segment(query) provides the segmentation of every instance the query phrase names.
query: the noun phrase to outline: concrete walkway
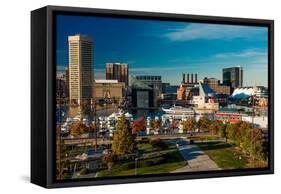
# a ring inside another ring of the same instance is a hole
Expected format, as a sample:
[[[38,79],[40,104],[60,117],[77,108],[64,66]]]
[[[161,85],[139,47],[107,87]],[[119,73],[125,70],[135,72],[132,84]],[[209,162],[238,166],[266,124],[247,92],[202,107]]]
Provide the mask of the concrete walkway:
[[[185,146],[180,146],[179,151],[184,159],[187,161],[188,165],[184,167],[178,169],[174,171],[171,172],[173,173],[186,172],[199,171],[203,171],[220,170],[220,169],[214,161],[210,159],[208,155],[203,152],[198,146],[194,145],[183,145]]]

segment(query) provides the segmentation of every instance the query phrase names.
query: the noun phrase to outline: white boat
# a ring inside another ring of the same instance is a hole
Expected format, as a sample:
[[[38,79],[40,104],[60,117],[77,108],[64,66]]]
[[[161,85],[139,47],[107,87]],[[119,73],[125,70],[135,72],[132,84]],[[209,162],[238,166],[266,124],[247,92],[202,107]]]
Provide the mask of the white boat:
[[[80,115],[76,115],[73,119],[75,121],[80,121],[81,120],[81,116]]]
[[[117,120],[124,114],[126,118],[130,120],[130,122],[133,118],[133,115],[127,112],[125,114],[122,110],[118,110],[120,111],[116,113],[113,113],[106,118],[109,120]]]
[[[188,115],[194,115],[194,110],[191,108],[187,108],[180,106],[174,106],[170,108],[162,108],[163,111],[168,114],[173,114]]]
[[[73,121],[74,120],[70,117],[69,116],[66,120],[67,123],[69,123]]]
[[[61,130],[61,132],[68,132],[69,131],[67,127],[62,127]]]
[[[87,160],[88,158],[88,154],[84,153],[80,155],[77,155],[75,158],[75,159],[80,160]]]

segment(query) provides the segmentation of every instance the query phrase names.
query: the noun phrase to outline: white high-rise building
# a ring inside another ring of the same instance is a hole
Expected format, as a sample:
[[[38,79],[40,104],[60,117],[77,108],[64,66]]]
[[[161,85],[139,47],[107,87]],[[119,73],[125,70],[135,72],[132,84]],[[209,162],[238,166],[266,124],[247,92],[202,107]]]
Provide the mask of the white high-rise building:
[[[92,97],[93,79],[94,81],[93,74],[93,43],[92,39],[87,36],[77,35],[72,36],[68,36],[69,52],[69,96],[71,104],[76,104],[81,105],[85,102],[90,101]]]

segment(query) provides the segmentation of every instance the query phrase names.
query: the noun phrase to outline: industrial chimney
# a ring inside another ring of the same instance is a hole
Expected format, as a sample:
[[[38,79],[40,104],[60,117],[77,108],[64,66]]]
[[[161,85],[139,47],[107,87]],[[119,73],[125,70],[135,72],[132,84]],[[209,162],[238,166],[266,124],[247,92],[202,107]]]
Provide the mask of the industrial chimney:
[[[185,73],[183,73],[182,76],[182,83],[185,83]]]

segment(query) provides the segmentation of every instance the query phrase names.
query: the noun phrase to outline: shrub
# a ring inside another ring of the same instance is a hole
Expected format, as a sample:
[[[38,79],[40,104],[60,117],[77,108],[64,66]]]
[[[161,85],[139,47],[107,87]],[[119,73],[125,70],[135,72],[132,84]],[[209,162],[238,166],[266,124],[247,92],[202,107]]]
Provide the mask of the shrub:
[[[153,165],[157,165],[160,164],[165,163],[166,159],[163,157],[158,157],[159,158],[155,158],[153,161]]]
[[[165,157],[155,157],[157,158],[153,158],[144,160],[138,162],[137,165],[139,167],[147,167],[160,164],[165,163],[166,160]]]
[[[145,160],[143,161],[139,161],[137,164],[138,169],[140,167],[148,167],[153,165],[154,164],[152,160]]]
[[[159,150],[160,148],[160,150],[163,149],[161,150],[166,149],[168,148],[168,145],[164,142],[163,142],[158,138],[156,139],[154,139],[150,141],[150,145],[151,144],[153,148],[155,148]]]
[[[82,168],[79,172],[80,175],[84,175],[89,173],[89,169],[87,168]]]
[[[159,143],[161,141],[160,138],[155,138],[157,139],[151,139],[150,142],[152,145],[155,144]]]
[[[69,174],[70,175],[68,172],[64,172],[61,177],[61,179],[65,179],[69,178]]]
[[[105,163],[112,162],[116,161],[118,159],[117,155],[113,154],[114,153],[110,153],[108,154],[107,154],[102,157],[102,161]]]
[[[135,163],[133,162],[129,162],[127,163],[126,163],[122,165],[121,164],[120,170],[127,170],[135,168]]]
[[[170,163],[170,162],[174,162],[183,161],[184,160],[177,150],[176,152],[172,152],[166,153],[163,157],[165,158],[165,162]]]
[[[139,141],[139,143],[149,143],[149,138],[145,137],[142,137]]]
[[[116,155],[112,153],[108,154],[107,154],[102,157],[102,160],[103,164],[106,164],[109,171],[110,170],[111,170],[112,167],[114,162],[118,159],[117,155]]]

